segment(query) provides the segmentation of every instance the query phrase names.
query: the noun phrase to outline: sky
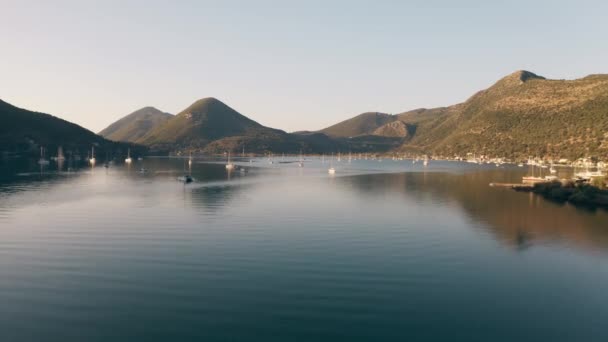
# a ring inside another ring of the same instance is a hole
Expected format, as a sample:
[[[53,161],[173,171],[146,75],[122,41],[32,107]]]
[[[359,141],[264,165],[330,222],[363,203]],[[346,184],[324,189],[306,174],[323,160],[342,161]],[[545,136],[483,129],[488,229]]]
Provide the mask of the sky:
[[[0,99],[23,108],[52,114],[97,132],[121,117],[147,105],[172,113],[178,113],[200,98],[216,97],[243,114],[265,125],[289,131],[320,129],[366,111],[398,113],[417,108],[445,106],[464,101],[476,91],[486,88],[502,77],[522,68],[549,78],[572,79],[596,73],[608,73],[608,1],[431,1],[330,1],[228,1],[63,1],[0,0]]]

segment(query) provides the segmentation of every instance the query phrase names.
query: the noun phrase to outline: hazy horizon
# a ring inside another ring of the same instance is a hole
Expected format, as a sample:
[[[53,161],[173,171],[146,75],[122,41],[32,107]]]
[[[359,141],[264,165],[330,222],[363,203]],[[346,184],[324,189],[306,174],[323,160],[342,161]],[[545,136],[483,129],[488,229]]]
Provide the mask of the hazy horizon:
[[[570,3],[537,1],[533,3],[520,1],[502,4],[467,1],[456,5],[446,1],[424,2],[315,2],[300,3],[246,2],[201,3],[185,1],[174,3],[133,1],[87,4],[71,1],[48,3],[41,1],[1,1],[0,34],[3,40],[0,86],[0,99],[19,107],[51,114],[98,132],[116,120],[142,107],[152,106],[175,115],[201,97],[215,97],[261,124],[286,131],[317,130],[367,111],[397,113],[421,107],[429,108],[456,104],[508,74],[523,69],[554,79],[572,79],[607,71],[608,48],[599,44],[608,32],[608,26],[603,17],[608,4],[597,1]]]

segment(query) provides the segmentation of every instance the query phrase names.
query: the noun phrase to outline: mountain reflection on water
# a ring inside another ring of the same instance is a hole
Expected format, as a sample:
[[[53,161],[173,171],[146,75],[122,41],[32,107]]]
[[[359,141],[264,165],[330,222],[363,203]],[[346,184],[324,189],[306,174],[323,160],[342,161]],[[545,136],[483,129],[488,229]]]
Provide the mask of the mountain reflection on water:
[[[359,195],[374,196],[382,196],[387,192],[396,192],[408,200],[429,204],[442,203],[460,208],[470,219],[483,223],[481,227],[495,234],[498,240],[510,246],[522,248],[544,243],[564,243],[582,248],[607,251],[608,247],[608,212],[602,209],[592,210],[546,200],[540,196],[530,193],[519,193],[509,189],[488,187],[489,183],[498,181],[509,182],[517,179],[503,170],[495,171],[471,172],[461,174],[424,172],[389,174],[371,174],[340,178],[338,183],[358,191]]]

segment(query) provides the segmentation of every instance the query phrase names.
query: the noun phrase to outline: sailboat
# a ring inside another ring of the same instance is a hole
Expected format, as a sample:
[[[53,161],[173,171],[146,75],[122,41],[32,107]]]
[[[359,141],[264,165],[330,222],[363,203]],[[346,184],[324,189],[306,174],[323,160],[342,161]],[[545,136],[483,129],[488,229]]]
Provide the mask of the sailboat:
[[[298,162],[299,167],[303,167],[304,166],[302,154],[302,150],[300,150],[300,154],[299,163]]]
[[[38,163],[38,164],[43,165],[48,165],[50,161],[45,158],[45,152],[44,147],[40,147],[40,157]]]
[[[427,166],[429,162],[428,157],[425,156],[423,163],[424,166]]]
[[[575,177],[581,180],[590,180],[595,177],[601,177],[604,175],[603,174],[599,169],[595,171],[589,171],[589,163],[585,163],[585,171],[581,172],[575,173]]]
[[[231,163],[230,156],[230,152],[228,152],[227,160],[227,164],[225,166],[227,170],[231,170],[234,169],[234,165],[235,164]]]
[[[334,159],[332,155],[332,158],[330,160],[330,168],[328,169],[328,173],[331,174],[335,174],[336,172],[335,168],[333,166],[333,159]]]
[[[91,155],[90,159],[89,160],[90,164],[93,165],[96,163],[95,155],[94,146],[92,146]]]
[[[58,149],[58,154],[56,159],[57,161],[61,161],[65,160],[65,156],[64,155],[62,146],[59,146]]]
[[[192,164],[192,154],[193,153],[189,152],[189,156],[188,165],[191,166]]]
[[[557,173],[557,171],[554,167],[552,163],[549,170],[551,174],[553,174]]]
[[[534,183],[541,182],[545,181],[545,179],[541,177],[535,177],[534,172],[535,165],[529,163],[530,166],[531,164],[532,170],[532,175],[530,176],[526,176],[522,177],[523,184],[524,183]],[[542,177],[542,169],[541,167],[540,174]]]
[[[128,148],[128,155],[126,159],[125,158],[125,163],[129,164],[132,163],[132,158],[130,156],[130,148]]]
[[[328,169],[328,173],[331,174],[335,174],[336,172],[335,168],[332,166]]]

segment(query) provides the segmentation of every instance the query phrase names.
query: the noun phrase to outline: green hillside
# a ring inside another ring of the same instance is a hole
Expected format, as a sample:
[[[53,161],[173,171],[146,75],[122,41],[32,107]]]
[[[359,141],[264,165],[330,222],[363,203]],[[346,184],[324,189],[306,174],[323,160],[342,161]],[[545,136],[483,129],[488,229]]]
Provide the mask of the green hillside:
[[[503,156],[517,158],[526,158],[530,156],[538,156],[575,158],[589,156],[605,156],[608,152],[608,75],[595,75],[575,80],[549,80],[526,71],[518,71],[500,80],[488,89],[478,92],[464,103],[438,110],[438,117],[420,123],[414,137],[403,145],[402,149],[414,148],[448,156],[456,154],[461,155],[471,152],[493,156]]]
[[[99,148],[114,151],[126,148],[127,144],[114,143],[82,127],[51,115],[22,109],[0,100],[0,152],[23,154],[37,154],[40,146],[46,147],[48,151],[55,151],[58,146],[62,146],[64,151],[85,154],[94,145]],[[143,151],[141,147],[134,147],[138,151]]]
[[[196,102],[175,116],[171,118],[141,138],[136,141],[151,147],[154,151],[167,152],[182,150],[197,150],[206,153],[222,153],[226,151],[241,152],[244,147],[246,152],[261,153],[297,153],[301,150],[306,153],[315,152],[333,152],[342,149],[347,151],[349,144],[343,139],[335,139],[319,133],[295,133],[289,134],[283,131],[266,127],[248,118],[215,98],[204,98]]]
[[[171,114],[163,112],[153,107],[145,107],[128,115],[113,123],[98,134],[110,140],[117,141],[122,141],[135,142],[157,127],[161,125],[173,117]]]
[[[268,135],[273,136],[284,132],[265,127],[241,114],[215,98],[205,98],[197,101],[181,112],[153,130],[136,142],[151,146],[199,147],[203,147],[212,141],[227,137],[240,136]]]
[[[353,137],[363,135],[369,135],[382,126],[383,126],[396,120],[395,116],[389,114],[376,112],[367,112],[341,122],[321,130],[320,132],[332,137]]]

